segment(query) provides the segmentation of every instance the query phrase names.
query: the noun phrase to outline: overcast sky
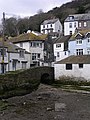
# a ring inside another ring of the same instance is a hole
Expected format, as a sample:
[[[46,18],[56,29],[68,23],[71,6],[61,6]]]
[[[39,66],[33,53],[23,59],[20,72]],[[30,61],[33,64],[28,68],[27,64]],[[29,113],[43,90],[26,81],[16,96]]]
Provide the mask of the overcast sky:
[[[46,12],[52,9],[52,8],[61,6],[61,5],[70,1],[72,0],[0,0],[0,19],[2,18],[2,14],[3,12],[7,13],[6,16],[7,17],[11,16],[9,15],[10,13],[12,17],[12,14],[14,14],[18,16],[31,16],[37,13],[38,10],[41,9],[44,11],[42,12]]]

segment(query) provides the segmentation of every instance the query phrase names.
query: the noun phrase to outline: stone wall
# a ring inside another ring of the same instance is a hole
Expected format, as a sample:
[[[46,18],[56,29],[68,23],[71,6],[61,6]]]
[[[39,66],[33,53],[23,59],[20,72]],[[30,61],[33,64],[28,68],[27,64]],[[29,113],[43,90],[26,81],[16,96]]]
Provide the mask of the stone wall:
[[[10,73],[0,75],[0,98],[5,98],[17,95],[21,95],[24,94],[29,93],[34,90],[38,88],[38,86],[43,79],[44,79],[44,83],[45,81],[49,81],[45,83],[49,83],[53,82],[54,78],[54,68],[50,67],[39,67],[35,68],[32,68],[30,69],[17,71],[13,72],[8,72]],[[47,75],[46,77],[44,76]]]

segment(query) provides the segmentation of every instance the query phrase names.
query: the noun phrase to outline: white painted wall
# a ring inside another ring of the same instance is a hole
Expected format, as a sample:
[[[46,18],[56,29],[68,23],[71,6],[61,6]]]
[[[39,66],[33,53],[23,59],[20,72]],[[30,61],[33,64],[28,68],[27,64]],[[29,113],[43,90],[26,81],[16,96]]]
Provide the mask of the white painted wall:
[[[64,43],[55,43],[54,46],[54,55],[56,59],[56,61],[59,61],[69,56],[69,55],[68,51],[64,51]],[[56,47],[56,45],[58,45],[61,44],[61,47]],[[59,53],[59,57],[58,58],[57,53]]]
[[[73,64],[72,66],[72,70],[66,70],[66,65],[64,64],[54,64],[54,65],[55,79],[59,79],[59,77],[64,76],[62,75],[67,76],[73,77],[71,76],[78,77],[82,77],[86,79],[88,81],[90,81],[90,73],[89,72],[90,68],[90,64],[83,64],[83,68],[79,68],[78,65],[79,64]]]
[[[74,33],[76,28],[79,28],[78,27],[78,21],[70,21],[72,22],[64,22],[64,35],[67,36],[65,35],[70,35],[70,32],[71,30],[73,35]],[[69,24],[72,23],[72,28],[69,27]],[[76,27],[74,26],[75,22],[76,22]]]

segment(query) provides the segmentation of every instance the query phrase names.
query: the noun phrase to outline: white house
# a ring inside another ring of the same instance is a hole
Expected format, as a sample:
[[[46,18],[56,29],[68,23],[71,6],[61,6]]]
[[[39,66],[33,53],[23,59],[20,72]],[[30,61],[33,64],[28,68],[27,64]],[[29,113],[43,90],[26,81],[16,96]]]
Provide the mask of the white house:
[[[57,62],[58,63],[55,63],[54,69],[55,75],[55,79],[59,79],[59,77],[66,76],[73,77],[71,76],[75,77],[79,77],[84,79],[88,81],[90,81],[90,72],[89,74],[90,66],[90,55],[81,55],[79,56],[71,56],[62,60]]]
[[[78,29],[90,29],[90,13],[86,14],[80,14],[70,15],[65,19],[64,24],[64,35],[67,35],[74,34],[75,30]]]
[[[25,33],[20,35],[16,37],[11,38],[10,41],[14,43],[16,45],[24,49],[29,52],[30,52],[31,56],[31,59],[30,62],[31,60],[30,65],[33,66],[42,66],[43,65],[44,57],[44,42],[47,36],[47,35],[44,34],[40,35],[36,35],[31,32],[29,33]]]
[[[3,63],[4,65],[4,73],[8,71],[13,71],[21,69],[25,69],[30,68],[30,53],[26,51],[26,50],[19,47],[7,41],[4,41],[4,48],[3,47],[2,41],[0,41],[0,73],[3,73]],[[4,54],[3,55],[3,50],[4,50]]]
[[[72,35],[68,35],[66,36],[62,36],[56,39],[55,43],[54,44],[54,55],[56,60],[54,61],[59,61],[69,56],[68,47],[68,42],[71,36]]]
[[[70,55],[88,55],[89,54],[90,56],[90,30],[81,30],[79,31],[78,31],[72,35],[71,39],[70,37],[68,48]]]
[[[45,20],[41,25],[41,33],[47,34],[50,33],[60,33],[61,35],[62,31],[62,25],[58,18],[54,19]]]

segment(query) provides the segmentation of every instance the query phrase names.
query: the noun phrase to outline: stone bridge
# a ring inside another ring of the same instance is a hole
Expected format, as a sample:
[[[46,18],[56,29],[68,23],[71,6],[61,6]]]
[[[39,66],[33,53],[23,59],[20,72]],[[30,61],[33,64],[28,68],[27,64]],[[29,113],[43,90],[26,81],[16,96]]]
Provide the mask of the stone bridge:
[[[34,80],[34,79],[38,79],[39,80],[43,83],[50,83],[54,81],[54,68],[52,67],[45,66],[43,67],[39,67],[31,68],[27,71],[29,75],[30,78]]]

